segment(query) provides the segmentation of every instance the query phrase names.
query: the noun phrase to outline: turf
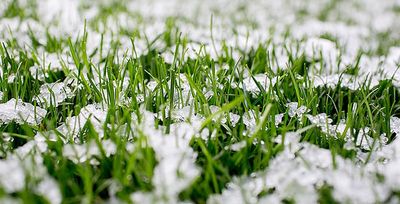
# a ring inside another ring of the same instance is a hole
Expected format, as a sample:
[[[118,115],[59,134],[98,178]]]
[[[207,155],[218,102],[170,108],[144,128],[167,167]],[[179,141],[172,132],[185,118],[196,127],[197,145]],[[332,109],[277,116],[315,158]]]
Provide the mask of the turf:
[[[1,68],[0,85],[0,202],[9,203],[297,203],[398,203],[400,198],[400,144],[396,134],[400,134],[399,65],[400,60],[398,11],[391,8],[397,3],[389,1],[372,12],[373,2],[348,1],[329,1],[315,7],[316,2],[304,3],[231,2],[187,2],[97,1],[92,5],[84,1],[59,1],[9,0],[0,3],[0,64]],[[348,6],[371,19],[379,19],[369,24],[349,12]],[[261,17],[245,17],[258,11]],[[273,11],[272,7],[281,8],[281,13]]]

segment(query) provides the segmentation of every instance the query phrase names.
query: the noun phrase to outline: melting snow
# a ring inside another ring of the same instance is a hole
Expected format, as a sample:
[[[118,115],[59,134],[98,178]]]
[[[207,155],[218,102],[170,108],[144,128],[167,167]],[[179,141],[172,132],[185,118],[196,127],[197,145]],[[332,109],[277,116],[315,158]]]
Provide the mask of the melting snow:
[[[57,204],[61,203],[62,199],[62,195],[60,191],[60,189],[56,180],[48,176],[47,176],[38,184],[37,191],[38,193],[47,199],[48,202],[52,204]]]
[[[48,107],[51,104],[55,106],[56,107],[60,105],[60,103],[73,96],[72,91],[64,82],[57,82],[59,83],[43,84],[40,88],[40,92],[38,96],[35,99],[43,104],[47,104]]]
[[[159,164],[155,167],[154,174],[152,181],[155,188],[152,193],[145,193],[141,192],[133,193],[131,197],[134,202],[141,202],[146,201],[170,203],[176,203],[178,200],[178,194],[184,189],[190,185],[200,172],[198,168],[195,164],[196,154],[189,145],[190,139],[198,133],[198,127],[194,127],[187,123],[176,123],[172,125],[170,134],[163,134],[161,130],[154,128],[154,118],[152,113],[144,112],[143,115],[143,122],[138,126],[148,138],[150,146],[154,149]]]
[[[290,117],[294,117],[296,116],[300,118],[306,113],[310,111],[309,110],[307,107],[303,106],[299,106],[297,102],[290,102],[292,103],[287,103],[286,106],[287,106],[289,110],[288,109],[288,113]]]
[[[0,105],[0,123],[5,123],[7,124],[14,121],[15,122],[21,124],[27,123],[31,125],[37,125],[41,123],[47,112],[47,111],[37,106],[35,106],[29,103],[22,102],[22,100],[21,100],[12,99],[5,103],[1,104]]]
[[[57,128],[58,131],[68,138],[71,137],[75,140],[77,139],[76,137],[82,128],[83,128],[87,121],[90,121],[96,131],[97,131],[101,138],[103,134],[103,125],[106,119],[107,115],[107,108],[103,107],[99,104],[91,104],[82,108],[79,114],[79,115],[67,118],[65,123]]]
[[[93,156],[101,156],[101,151],[99,147],[95,141],[92,141],[85,144],[66,144],[63,148],[63,156],[64,156],[69,159],[75,163],[83,163],[89,160],[91,164],[98,164],[98,161],[94,160]],[[107,156],[108,157],[116,153],[116,146],[110,139],[106,140],[101,141],[101,146],[103,149],[106,157]]]
[[[13,193],[22,190],[25,186],[25,174],[24,169],[20,162],[16,159],[14,158],[10,158],[5,160],[0,160],[0,183],[4,189],[7,193]]]

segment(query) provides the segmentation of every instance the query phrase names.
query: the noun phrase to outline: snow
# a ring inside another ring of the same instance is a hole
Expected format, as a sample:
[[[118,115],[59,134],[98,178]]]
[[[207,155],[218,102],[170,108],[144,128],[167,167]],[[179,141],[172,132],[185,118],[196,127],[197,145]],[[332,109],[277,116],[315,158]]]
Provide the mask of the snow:
[[[77,136],[86,123],[86,122],[90,121],[94,128],[94,130],[99,131],[97,132],[102,138],[103,132],[103,125],[106,119],[107,115],[107,107],[103,107],[102,105],[98,104],[89,104],[81,109],[80,113],[76,116],[68,117],[65,122],[65,123],[58,127],[57,126],[57,131],[58,131],[63,134],[65,138],[72,138],[74,141],[78,139]]]
[[[225,76],[231,65],[218,63],[225,54],[222,44],[226,45],[234,61],[244,60],[242,53],[248,53],[261,43],[267,50],[271,64],[266,65],[275,73],[290,67],[289,58],[304,55],[311,68],[306,74],[313,80],[311,86],[323,89],[341,87],[357,92],[368,81],[370,88],[377,86],[381,80],[392,79],[395,87],[400,88],[400,47],[390,40],[399,40],[400,21],[395,10],[400,4],[398,0],[377,1],[373,0],[333,1],[292,0],[247,2],[242,0],[198,1],[170,0],[146,0],[128,1],[122,13],[107,0],[88,2],[81,0],[40,0],[31,9],[28,0],[18,0],[19,6],[25,9],[26,20],[15,16],[0,18],[0,40],[6,44],[12,39],[18,49],[9,49],[11,57],[19,55],[19,51],[26,51],[34,64],[27,68],[32,76],[41,84],[40,92],[31,102],[8,97],[9,91],[0,92],[0,124],[5,125],[12,123],[34,125],[34,136],[0,160],[0,187],[7,193],[16,193],[28,186],[35,186],[35,193],[40,194],[51,203],[62,203],[60,190],[56,180],[48,175],[43,165],[42,154],[50,152],[50,143],[58,141],[57,131],[61,133],[63,156],[78,165],[87,161],[94,165],[98,164],[96,157],[103,156],[110,157],[116,153],[116,143],[107,137],[106,129],[112,124],[106,124],[109,96],[104,94],[102,103],[90,98],[89,103],[63,121],[57,121],[57,129],[47,131],[47,127],[41,127],[51,106],[58,107],[74,96],[74,92],[82,88],[75,76],[79,72],[87,81],[90,70],[85,69],[80,70],[73,64],[70,51],[67,45],[51,54],[42,46],[35,48],[30,37],[31,32],[41,45],[48,44],[47,34],[59,39],[75,41],[78,36],[82,36],[85,22],[88,35],[86,49],[89,54],[100,49],[99,41],[103,39],[102,56],[98,53],[90,57],[89,62],[100,70],[92,70],[94,86],[102,92],[106,91],[100,80],[109,80],[103,59],[116,43],[121,47],[115,54],[119,66],[124,67],[131,51],[131,35],[120,34],[122,30],[128,33],[135,33],[136,54],[143,55],[149,51],[148,42],[163,34],[167,27],[166,19],[174,16],[175,23],[185,40],[186,50],[179,48],[180,54],[185,53],[183,59],[196,59],[206,51],[210,60],[216,62],[215,69],[218,75]],[[213,195],[208,199],[208,203],[278,203],[285,199],[292,199],[297,203],[318,203],[319,190],[324,185],[331,187],[334,200],[345,203],[382,203],[394,191],[399,192],[400,146],[400,119],[390,115],[390,128],[395,138],[389,141],[392,136],[374,132],[373,127],[357,127],[358,134],[353,138],[344,119],[334,123],[331,116],[325,113],[310,113],[310,108],[298,102],[285,101],[287,110],[275,115],[275,125],[280,126],[289,115],[290,119],[306,120],[332,139],[344,139],[344,149],[356,152],[355,162],[337,155],[334,159],[328,150],[300,141],[300,134],[292,131],[272,139],[279,144],[284,144],[285,149],[272,159],[268,167],[253,174],[234,177],[220,195]],[[201,170],[196,164],[197,154],[189,145],[193,138],[208,140],[216,137],[219,132],[200,127],[206,116],[196,113],[194,95],[188,80],[182,71],[177,76],[177,87],[174,94],[174,106],[162,105],[167,112],[171,107],[173,123],[169,134],[163,125],[155,125],[156,118],[163,120],[162,113],[154,113],[141,110],[143,122],[132,116],[132,124],[125,124],[119,131],[126,133],[128,125],[143,134],[148,145],[154,150],[157,162],[152,180],[153,190],[149,192],[138,191],[131,194],[131,200],[140,203],[179,203],[179,193],[187,188],[200,176]],[[252,75],[251,68],[239,64],[233,72],[235,80],[230,86],[254,97],[264,91],[271,91],[280,78],[261,73]],[[251,110],[240,116],[236,111],[222,113],[213,118],[213,122],[219,122],[225,127],[236,127],[241,119],[245,126],[244,134],[253,132],[260,114],[255,110]],[[117,106],[122,108],[134,100],[127,95],[130,79],[137,76],[124,76],[117,76],[123,84],[112,84]],[[8,86],[13,86],[25,77],[13,70],[1,59],[0,79]],[[144,96],[157,91],[171,82],[153,79],[137,86],[146,93],[136,95],[138,103],[144,103]],[[158,39],[152,46],[168,64],[173,64],[175,45],[168,47],[164,41]],[[94,140],[82,141],[78,136],[87,122],[91,123],[99,136],[105,155]],[[223,85],[217,82],[217,91],[212,89],[212,81],[208,75],[201,90],[208,100],[220,93]],[[246,141],[233,140],[224,150],[239,151],[247,146]],[[342,72],[352,66],[359,53],[363,53],[359,65],[359,70],[354,75]],[[49,73],[62,72],[67,75],[65,79],[47,84]],[[3,0],[0,6],[0,16],[4,14],[12,0]],[[126,148],[130,154],[137,148],[130,139]],[[13,136],[3,133],[3,140],[8,144],[13,142]],[[104,8],[114,11],[97,20]],[[114,197],[119,187],[116,181],[110,190]],[[219,106],[211,105],[210,110],[213,114],[221,110]],[[0,202],[19,202],[6,196]],[[385,181],[378,181],[376,174],[382,174]],[[31,177],[35,178],[35,184],[25,181]],[[113,197],[109,200],[118,203],[118,198]],[[212,15],[213,27],[209,28]],[[260,194],[275,189],[272,193]],[[244,76],[243,80],[238,81],[239,76]]]
[[[49,203],[54,204],[58,204],[62,202],[62,195],[59,188],[58,184],[55,179],[51,178],[52,177],[46,176],[38,185],[37,190],[39,194],[46,198]]]
[[[291,103],[287,103],[286,105],[288,108],[288,114],[290,117],[294,117],[296,116],[300,118],[306,113],[310,111],[309,110],[306,106],[298,106],[300,105],[296,102],[289,102]]]
[[[13,193],[22,190],[25,186],[25,174],[24,169],[20,162],[14,158],[10,158],[5,160],[0,160],[0,183],[1,185],[7,193]]]
[[[294,140],[294,143],[288,142],[295,146],[300,146],[302,148],[286,149],[271,161],[268,169],[251,175],[233,179],[227,186],[221,195],[213,195],[208,199],[208,203],[227,203],[225,202],[240,203],[279,202],[285,199],[292,199],[297,203],[317,203],[318,199],[318,189],[327,184],[333,188],[333,195],[336,201],[346,203],[368,203],[383,202],[385,198],[389,195],[390,189],[386,188],[384,184],[379,183],[373,172],[368,172],[349,161],[340,157],[336,157],[336,167],[333,166],[333,159],[329,150],[319,148],[310,144],[299,143]],[[257,196],[263,191],[266,191],[269,189],[274,189],[273,193],[261,197]],[[399,174],[393,172],[390,178],[394,178]],[[394,189],[396,184],[390,181],[393,185]],[[390,165],[386,168],[392,168]]]
[[[73,96],[71,88],[64,82],[56,82],[58,83],[43,84],[40,88],[40,92],[38,96],[36,98],[37,101],[47,105],[48,106],[53,105],[56,107],[58,106],[67,99],[72,97]]]
[[[247,143],[244,139],[243,141],[232,144],[229,148],[227,147],[224,149],[229,149],[233,151],[239,151],[247,146]]]
[[[178,200],[178,194],[184,189],[189,186],[200,173],[199,169],[195,164],[195,160],[197,155],[189,145],[190,139],[198,133],[198,127],[194,127],[188,123],[174,123],[171,127],[171,131],[169,134],[165,134],[160,130],[154,128],[154,118],[152,113],[148,112],[143,112],[143,122],[138,127],[148,138],[150,146],[154,149],[158,163],[154,170],[154,175],[152,179],[152,182],[155,188],[153,192],[149,193],[138,192],[131,194],[131,199],[135,202],[150,201],[168,203],[176,203]]]
[[[244,79],[242,85],[244,90],[249,92],[253,94],[254,95],[256,95],[263,91],[268,91],[270,87],[274,85],[276,81],[276,79],[270,79],[267,75],[263,74],[258,74],[254,76],[250,76]],[[257,83],[259,84],[261,88],[258,87]]]
[[[69,159],[75,163],[83,163],[89,160],[91,164],[98,164],[98,161],[95,160],[94,156],[102,156],[101,153],[100,147],[98,145],[95,141],[91,141],[84,144],[68,144],[64,145],[63,150],[63,156]],[[110,139],[101,141],[100,145],[104,152],[106,157],[110,157],[110,156],[115,154],[116,152],[116,145],[115,145]]]
[[[26,103],[19,99],[18,100],[13,98],[14,99],[12,99],[5,103],[0,104],[0,123],[7,124],[11,122],[15,122],[21,124],[28,123],[26,124],[33,125],[39,125],[45,116],[47,112],[47,111],[37,106],[35,106],[29,103]]]

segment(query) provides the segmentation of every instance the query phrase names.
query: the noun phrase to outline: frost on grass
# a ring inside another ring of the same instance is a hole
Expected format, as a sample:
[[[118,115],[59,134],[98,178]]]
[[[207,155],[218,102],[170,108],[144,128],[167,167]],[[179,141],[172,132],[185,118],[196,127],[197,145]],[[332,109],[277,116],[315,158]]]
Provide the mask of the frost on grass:
[[[12,99],[7,102],[2,104],[0,104],[0,122],[4,124],[4,123],[7,124],[11,122],[15,122],[21,124],[28,123],[26,124],[33,125],[37,125],[41,123],[41,122],[44,118],[47,112],[47,111],[37,106],[35,106],[29,103],[22,102],[22,100],[21,100]]]

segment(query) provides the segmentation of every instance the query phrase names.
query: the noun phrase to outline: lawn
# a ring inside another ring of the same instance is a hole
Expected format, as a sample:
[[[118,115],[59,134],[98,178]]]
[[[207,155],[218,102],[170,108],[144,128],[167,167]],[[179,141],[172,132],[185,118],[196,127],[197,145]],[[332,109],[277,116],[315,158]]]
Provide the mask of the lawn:
[[[396,0],[307,0],[301,1],[185,0],[0,0],[0,203],[207,203],[211,204],[296,203],[400,203],[400,125],[400,2]]]

